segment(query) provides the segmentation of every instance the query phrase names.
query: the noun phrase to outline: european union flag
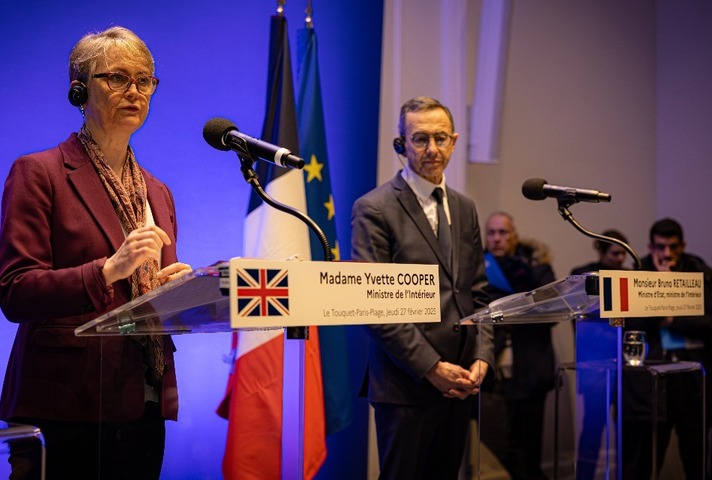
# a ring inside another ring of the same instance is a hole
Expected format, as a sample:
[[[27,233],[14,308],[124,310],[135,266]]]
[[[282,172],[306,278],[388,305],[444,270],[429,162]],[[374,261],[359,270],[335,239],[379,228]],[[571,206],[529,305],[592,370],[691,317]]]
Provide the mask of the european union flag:
[[[306,28],[298,30],[298,74],[297,109],[299,140],[302,155],[305,160],[304,174],[307,209],[307,213],[322,229],[331,246],[335,261],[340,259],[339,246],[336,234],[334,200],[331,187],[326,141],[326,137],[320,78],[317,57],[317,43],[316,34],[313,28]],[[352,420],[351,394],[348,373],[348,349],[345,327],[341,326],[319,327],[327,434],[333,433],[349,425]],[[323,247],[314,234],[311,234],[311,251],[313,260],[323,259]]]

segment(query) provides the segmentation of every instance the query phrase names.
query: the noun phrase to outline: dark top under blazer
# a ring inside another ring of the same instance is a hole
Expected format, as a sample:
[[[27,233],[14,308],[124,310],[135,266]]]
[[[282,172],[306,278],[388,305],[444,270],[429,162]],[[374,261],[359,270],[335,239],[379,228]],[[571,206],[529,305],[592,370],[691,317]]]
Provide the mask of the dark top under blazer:
[[[76,135],[72,134],[68,140],[53,149],[21,157],[13,163],[3,191],[0,239],[0,306],[8,320],[19,323],[4,382],[0,404],[0,418],[27,417],[67,421],[130,421],[140,417],[144,410],[144,370],[142,348],[138,342],[126,337],[78,337],[73,334],[75,328],[129,301],[131,292],[128,280],[116,282],[111,296],[100,271],[107,258],[115,253],[125,238],[113,206],[93,164]],[[148,199],[156,225],[165,230],[173,243],[162,248],[162,267],[176,262],[175,240],[177,231],[173,198],[167,187],[142,169],[147,188]],[[163,336],[166,366],[161,395],[162,413],[165,418],[177,418],[177,393],[173,357],[174,346],[170,336]]]
[[[443,400],[443,395],[423,377],[440,359],[469,368],[476,358],[481,358],[491,366],[493,362],[491,326],[480,327],[480,336],[474,327],[462,327],[467,340],[460,352],[461,333],[455,329],[456,322],[487,304],[488,298],[484,288],[487,282],[484,270],[482,242],[474,202],[448,187],[447,194],[451,216],[454,270],[447,264],[437,239],[414,193],[399,173],[395,178],[358,199],[352,208],[352,260],[386,263],[439,264],[441,323],[371,325],[367,329],[372,340],[369,350],[369,400],[404,405],[429,405]]]

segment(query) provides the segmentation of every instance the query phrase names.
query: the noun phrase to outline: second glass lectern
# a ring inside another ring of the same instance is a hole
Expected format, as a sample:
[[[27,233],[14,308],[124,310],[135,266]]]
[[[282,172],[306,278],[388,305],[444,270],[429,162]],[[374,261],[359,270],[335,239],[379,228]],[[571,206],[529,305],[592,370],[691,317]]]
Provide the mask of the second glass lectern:
[[[598,276],[594,274],[585,274],[566,277],[531,291],[509,295],[489,304],[487,308],[481,309],[461,321],[462,325],[485,323],[520,323],[555,322],[571,320],[581,316],[586,317],[597,312],[599,308],[598,283]]]
[[[699,363],[687,362],[668,363],[646,362],[637,367],[627,366],[623,360],[623,332],[626,320],[619,318],[600,318],[599,274],[589,274],[569,276],[528,292],[511,295],[498,300],[462,320],[463,325],[486,324],[549,323],[571,321],[575,335],[575,362],[560,364],[555,394],[553,478],[595,479],[624,478],[623,446],[625,439],[624,424],[631,419],[638,421],[635,428],[649,428],[652,433],[651,458],[645,461],[646,467],[642,469],[652,473],[652,478],[657,478],[658,470],[651,465],[661,465],[664,458],[667,439],[658,443],[659,427],[666,421],[668,390],[678,381],[693,382],[700,387],[697,398],[689,399],[689,408],[699,413],[699,452],[693,453],[703,469],[705,436],[704,425],[704,371]]]

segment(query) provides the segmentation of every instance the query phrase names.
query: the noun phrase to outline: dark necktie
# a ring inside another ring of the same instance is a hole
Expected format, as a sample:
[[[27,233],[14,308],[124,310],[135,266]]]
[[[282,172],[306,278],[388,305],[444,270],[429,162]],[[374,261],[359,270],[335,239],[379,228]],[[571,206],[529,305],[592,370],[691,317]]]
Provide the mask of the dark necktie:
[[[437,200],[438,224],[438,231],[437,233],[439,242],[442,250],[446,257],[448,266],[450,266],[452,261],[452,239],[451,232],[446,213],[444,209],[443,195],[443,191],[439,186],[433,191],[432,196]]]

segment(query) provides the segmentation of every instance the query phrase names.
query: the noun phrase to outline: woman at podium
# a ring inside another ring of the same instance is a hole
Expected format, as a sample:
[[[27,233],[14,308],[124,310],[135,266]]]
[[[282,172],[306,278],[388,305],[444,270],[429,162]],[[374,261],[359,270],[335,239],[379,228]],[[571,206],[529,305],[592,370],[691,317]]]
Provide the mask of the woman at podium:
[[[152,55],[143,41],[127,28],[113,27],[101,32],[86,34],[72,49],[69,60],[69,102],[82,113],[82,127],[53,149],[19,157],[12,166],[3,191],[0,233],[0,306],[8,321],[19,323],[0,397],[0,419],[39,426],[45,437],[47,478],[159,478],[165,442],[165,419],[177,419],[177,395],[173,356],[174,346],[168,335],[75,337],[75,328],[191,270],[176,258],[176,214],[170,189],[141,167],[129,143],[132,134],[143,125],[158,83]],[[31,451],[11,450],[12,478],[39,478],[39,464]]]

